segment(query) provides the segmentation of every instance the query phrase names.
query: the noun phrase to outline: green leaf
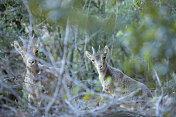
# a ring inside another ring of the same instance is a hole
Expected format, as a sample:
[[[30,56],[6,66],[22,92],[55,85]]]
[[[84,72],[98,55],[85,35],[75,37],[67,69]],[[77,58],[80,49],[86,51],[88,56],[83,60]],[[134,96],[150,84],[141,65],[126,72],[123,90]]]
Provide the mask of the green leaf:
[[[107,83],[111,83],[112,79],[111,77],[107,77],[107,79],[105,80]]]
[[[41,74],[41,71],[39,71],[38,74]]]
[[[77,86],[75,86],[72,91],[72,94],[75,94],[73,95],[78,94],[78,92],[80,88]]]
[[[67,94],[64,96],[66,100],[67,98],[68,100],[68,95]]]
[[[120,36],[124,34],[123,33],[121,30],[117,32],[116,36]]]
[[[91,95],[92,94],[87,94],[83,97],[85,100],[89,100]]]
[[[126,88],[124,88],[120,91],[123,93],[126,93],[130,91]]]
[[[118,83],[117,82],[113,82],[114,86],[117,87],[118,85]]]

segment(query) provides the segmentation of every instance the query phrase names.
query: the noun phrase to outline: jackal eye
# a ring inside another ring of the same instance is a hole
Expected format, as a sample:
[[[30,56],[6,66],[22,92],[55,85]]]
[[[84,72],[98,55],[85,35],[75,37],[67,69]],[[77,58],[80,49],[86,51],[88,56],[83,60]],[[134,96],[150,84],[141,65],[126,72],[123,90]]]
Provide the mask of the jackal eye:
[[[36,49],[35,54],[38,54],[38,50],[37,51]]]
[[[94,60],[91,61],[94,63]]]

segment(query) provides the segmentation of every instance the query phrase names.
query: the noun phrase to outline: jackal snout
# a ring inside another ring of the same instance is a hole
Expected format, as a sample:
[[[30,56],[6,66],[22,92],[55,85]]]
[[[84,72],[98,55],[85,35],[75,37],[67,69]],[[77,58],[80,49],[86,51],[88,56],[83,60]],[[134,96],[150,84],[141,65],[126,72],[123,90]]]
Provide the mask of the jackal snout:
[[[23,46],[19,46],[21,45],[16,41],[14,42],[14,46],[17,51],[22,55],[23,60],[27,67],[31,68],[36,65],[36,57],[38,57],[38,52],[39,40],[34,40],[24,41],[23,39],[22,43],[23,41]]]
[[[28,57],[26,61],[27,68],[28,67],[33,67],[35,65],[36,61],[34,57],[33,58],[31,54],[31,57]]]
[[[99,69],[102,70],[103,66],[102,65],[98,65]]]

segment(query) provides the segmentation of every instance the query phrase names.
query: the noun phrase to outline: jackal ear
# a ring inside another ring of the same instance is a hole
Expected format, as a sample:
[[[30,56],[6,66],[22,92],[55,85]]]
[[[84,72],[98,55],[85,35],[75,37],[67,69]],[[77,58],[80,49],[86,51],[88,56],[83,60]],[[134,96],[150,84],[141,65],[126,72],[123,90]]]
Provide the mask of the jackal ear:
[[[106,46],[105,45],[103,52],[103,54],[107,55],[109,51],[109,48]]]
[[[86,51],[86,55],[91,61],[92,54],[90,52]]]
[[[21,47],[17,41],[14,41],[14,46],[17,51],[22,55],[22,51]]]
[[[40,39],[39,38],[35,40],[35,45],[37,49],[39,48],[40,44]]]

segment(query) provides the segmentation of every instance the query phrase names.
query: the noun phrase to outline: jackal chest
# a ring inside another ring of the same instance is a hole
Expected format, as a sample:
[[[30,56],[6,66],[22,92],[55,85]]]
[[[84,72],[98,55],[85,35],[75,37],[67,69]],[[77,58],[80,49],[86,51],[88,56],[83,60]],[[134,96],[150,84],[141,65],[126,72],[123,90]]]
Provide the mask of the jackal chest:
[[[112,85],[113,80],[111,76],[103,77],[104,76],[99,76],[99,79],[103,88],[103,92],[110,93],[110,94],[114,92],[114,88],[113,83]]]
[[[26,76],[24,80],[25,87],[27,91],[31,93],[34,92],[35,92],[36,88],[38,91],[40,89],[41,91],[42,88],[41,83],[38,79],[37,81],[37,78],[27,75]]]

